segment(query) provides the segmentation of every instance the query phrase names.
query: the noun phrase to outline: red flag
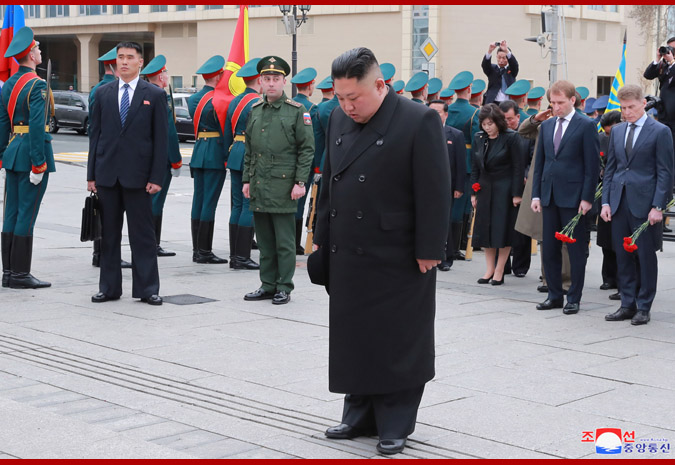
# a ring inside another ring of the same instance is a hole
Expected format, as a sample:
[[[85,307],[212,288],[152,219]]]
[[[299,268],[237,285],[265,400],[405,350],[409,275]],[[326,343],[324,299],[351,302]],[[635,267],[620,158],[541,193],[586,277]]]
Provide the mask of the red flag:
[[[17,61],[13,58],[3,58],[12,40],[15,30],[18,30],[25,26],[25,19],[23,7],[19,5],[8,5],[5,12],[0,39],[0,80],[5,83],[13,73],[18,71],[19,66]]]
[[[243,80],[235,75],[238,70],[248,61],[249,57],[248,24],[248,5],[240,5],[240,11],[225,69],[224,75],[215,89],[215,93],[212,101],[220,123],[222,131],[224,130],[226,115],[229,104],[235,96],[243,92],[246,86]]]

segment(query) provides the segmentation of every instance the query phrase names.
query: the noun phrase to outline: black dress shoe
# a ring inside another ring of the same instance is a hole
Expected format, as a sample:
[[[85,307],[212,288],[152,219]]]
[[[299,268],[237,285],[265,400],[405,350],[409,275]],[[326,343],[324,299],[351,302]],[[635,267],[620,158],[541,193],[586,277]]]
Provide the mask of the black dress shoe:
[[[243,257],[239,256],[234,256],[230,261],[230,268],[237,270],[257,270],[260,268],[259,264],[254,261],[250,258]]]
[[[93,254],[92,257],[92,266],[95,267],[100,267],[100,254]]]
[[[496,280],[494,279],[490,280],[490,284],[494,286],[501,285],[504,283],[504,278],[503,276],[501,280]]]
[[[132,263],[126,261],[122,259],[121,262],[121,268],[129,269],[132,268]]]
[[[91,297],[91,301],[95,303],[100,303],[108,301],[119,300],[120,297],[111,297],[106,295],[106,294],[100,292]]]
[[[378,451],[383,454],[390,455],[398,454],[404,450],[407,438],[401,439],[381,439],[376,446]]]
[[[275,296],[275,292],[271,291],[266,291],[262,288],[259,288],[258,290],[248,293],[244,296],[244,300],[251,301],[255,301],[262,300],[271,299]]]
[[[604,290],[617,289],[617,285],[612,283],[604,282],[600,287],[601,290]]]
[[[290,295],[291,294],[284,291],[278,291],[274,294],[273,298],[272,303],[277,305],[286,304],[291,300]]]
[[[157,245],[157,256],[160,257],[174,256],[177,254],[174,252],[165,250],[159,245]]]
[[[567,315],[575,314],[579,312],[580,307],[580,303],[572,303],[568,302],[563,309],[563,313]]]
[[[199,250],[196,259],[196,263],[203,264],[227,264],[228,260],[217,256],[211,251],[207,251]]]
[[[152,295],[149,297],[140,299],[141,302],[146,303],[150,305],[157,306],[162,305],[163,301],[163,300],[160,296],[156,295]]]
[[[448,271],[451,269],[451,265],[450,263],[446,261],[442,261],[437,267],[440,271]]]
[[[488,284],[491,282],[492,278],[492,276],[488,277],[490,278],[479,278],[477,281],[478,284]]]
[[[634,325],[640,325],[647,324],[650,320],[650,316],[648,311],[638,311],[635,315],[631,320],[631,324]]]
[[[627,319],[631,319],[636,314],[636,310],[625,307],[621,307],[613,313],[606,315],[605,318],[606,321],[622,321]]]
[[[515,277],[522,278],[526,276],[526,272],[515,272],[513,273]]]
[[[465,258],[464,254],[461,253],[461,251],[458,251],[454,253],[453,258],[454,260],[458,260],[462,261],[466,259]]]
[[[544,285],[541,285],[537,287],[537,291],[543,293],[548,293],[548,286]]]
[[[350,439],[363,436],[372,436],[377,434],[377,432],[372,430],[365,430],[353,427],[349,425],[345,424],[341,424],[336,426],[328,428],[325,432],[326,437],[333,439]]]
[[[537,305],[536,308],[538,310],[548,310],[558,308],[563,308],[563,302],[562,297],[561,299],[551,300],[552,299],[547,299],[543,302]]]
[[[613,300],[617,301],[622,299],[621,298],[620,292],[617,292],[608,296],[609,300]]]

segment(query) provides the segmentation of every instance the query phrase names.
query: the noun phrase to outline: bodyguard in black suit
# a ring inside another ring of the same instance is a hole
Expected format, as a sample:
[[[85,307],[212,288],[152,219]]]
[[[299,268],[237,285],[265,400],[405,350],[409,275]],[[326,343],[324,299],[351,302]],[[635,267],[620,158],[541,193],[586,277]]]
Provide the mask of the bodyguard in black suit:
[[[117,68],[121,79],[102,86],[98,89],[93,107],[90,111],[90,143],[87,173],[88,190],[99,193],[103,230],[101,253],[99,293],[92,297],[93,303],[119,299],[122,293],[122,279],[120,263],[123,216],[126,210],[133,266],[132,271],[133,284],[131,296],[153,305],[161,305],[162,300],[159,296],[159,280],[151,196],[161,189],[167,165],[167,103],[165,93],[157,87],[138,78],[143,61],[141,46],[134,42],[122,42],[117,47]]]
[[[660,242],[662,213],[672,196],[673,182],[673,142],[667,127],[647,116],[644,109],[646,103],[641,86],[627,85],[617,92],[624,121],[611,130],[607,163],[604,176],[602,218],[606,221],[611,221],[613,242],[617,260],[619,289],[621,293],[621,308],[604,318],[609,321],[618,321],[631,318],[632,325],[646,324],[650,319],[649,313],[655,296],[658,271],[656,252]],[[637,250],[628,253],[624,248],[624,237],[628,237],[643,223],[648,220],[650,225],[636,240]],[[639,262],[639,271],[636,265],[636,255]]]
[[[379,434],[378,450],[386,455],[403,451],[407,436],[413,432],[425,383],[434,377],[434,328],[436,267],[444,257],[450,211],[451,184],[446,144],[440,119],[435,111],[398,95],[385,84],[377,60],[369,49],[356,48],[333,60],[332,71],[335,92],[341,106],[333,111],[326,134],[326,151],[315,242],[324,252],[328,247],[330,297],[329,390],[345,394],[342,424],[325,431],[329,438],[344,439]]]
[[[657,50],[655,61],[648,66],[644,73],[645,79],[658,79],[660,96],[662,100],[662,105],[658,112],[658,120],[670,128],[674,143],[675,143],[675,36],[667,41],[666,53],[661,53],[662,50]]]
[[[555,238],[555,233],[559,231],[579,212],[586,214],[592,207],[599,175],[599,146],[597,130],[593,121],[576,113],[574,107],[576,90],[573,84],[567,81],[556,81],[551,88],[551,103],[554,117],[544,121],[540,127],[539,142],[537,146],[535,168],[533,176],[532,209],[536,212],[543,211],[543,259],[549,291],[547,300],[537,306],[538,311],[563,307],[563,292],[561,274],[561,242]],[[588,246],[585,222],[582,217],[573,233],[576,242],[568,244],[568,249],[571,267],[571,284],[563,314],[578,313],[583,289]]]
[[[498,47],[496,43],[491,43],[486,54],[483,58],[481,65],[484,73],[488,79],[487,89],[485,96],[484,104],[504,101],[509,99],[505,92],[508,87],[515,82],[519,71],[519,66],[518,62],[507,46],[505,39],[499,45],[497,52],[497,64],[491,64],[492,52]]]

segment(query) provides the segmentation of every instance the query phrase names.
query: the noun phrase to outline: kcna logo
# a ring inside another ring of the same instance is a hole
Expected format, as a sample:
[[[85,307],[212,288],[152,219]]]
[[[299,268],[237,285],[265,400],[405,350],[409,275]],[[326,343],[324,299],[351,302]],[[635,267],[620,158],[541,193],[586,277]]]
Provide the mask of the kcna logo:
[[[635,443],[635,432],[633,431],[622,433],[621,429],[617,428],[599,428],[594,431],[584,431],[582,434],[582,442],[595,442],[596,449],[596,453],[601,454],[621,454],[623,447],[623,443]]]

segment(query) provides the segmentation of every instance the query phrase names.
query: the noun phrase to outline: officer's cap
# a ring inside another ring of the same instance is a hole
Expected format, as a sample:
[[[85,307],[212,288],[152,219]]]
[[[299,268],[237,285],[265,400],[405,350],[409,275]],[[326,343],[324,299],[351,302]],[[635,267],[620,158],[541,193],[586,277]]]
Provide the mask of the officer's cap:
[[[214,77],[221,73],[225,64],[225,59],[220,55],[215,55],[207,60],[196,72],[196,74],[201,74],[204,79],[209,79]]]
[[[540,99],[544,96],[546,91],[543,87],[539,86],[531,89],[528,94],[527,99],[530,100],[536,100]]]
[[[578,92],[582,100],[588,98],[590,92],[588,88],[583,86],[579,86],[581,87],[576,87],[576,92]]]
[[[420,71],[413,75],[403,89],[407,92],[415,92],[420,90],[427,84],[429,79],[427,73]]]
[[[452,80],[447,88],[455,91],[465,89],[471,85],[473,81],[473,74],[468,71],[462,71],[455,76]]]
[[[521,97],[527,94],[531,86],[528,80],[522,79],[515,82],[506,89],[505,94],[509,96],[517,97]]]
[[[586,99],[585,104],[585,108],[584,106],[583,112],[587,114],[591,114],[595,111],[593,107],[596,101],[596,99],[592,97]]]
[[[594,104],[592,108],[595,110],[599,110],[606,109],[606,108],[608,104],[609,96],[605,95],[604,96],[598,97]]]
[[[392,86],[394,90],[397,94],[399,94],[403,93],[403,92],[405,85],[404,81],[402,80],[398,80],[393,82]]]
[[[7,49],[4,56],[6,58],[14,57],[19,60],[28,55],[33,48],[39,45],[40,42],[34,41],[34,35],[33,30],[29,27],[25,26],[17,31]]]
[[[472,82],[471,89],[471,95],[475,95],[479,94],[485,90],[486,88],[486,82],[482,79],[477,79]]]
[[[236,76],[244,79],[245,80],[251,80],[257,78],[259,74],[256,68],[260,58],[253,58],[248,61],[236,74]]]
[[[98,58],[98,62],[99,61],[103,62],[104,65],[111,64],[116,64],[117,52],[117,47],[113,47],[113,48],[103,55]]]
[[[455,91],[449,88],[448,88],[441,90],[440,97],[442,99],[449,99],[453,97],[455,93]]]
[[[140,73],[141,75],[145,75],[149,77],[156,75],[160,73],[166,69],[166,59],[164,55],[158,55],[152,59],[145,67]]]
[[[442,84],[443,86],[441,79],[437,78],[433,78],[429,80],[428,85],[428,94],[431,95],[438,93],[442,88]]]
[[[262,75],[267,74],[279,74],[287,77],[290,73],[290,67],[286,61],[281,58],[277,56],[267,56],[262,58],[258,63],[257,67],[257,71]]]
[[[300,71],[291,79],[291,83],[301,86],[305,86],[308,85],[316,79],[317,73],[316,69],[309,67]]]
[[[383,63],[379,65],[382,73],[384,81],[387,83],[392,80],[395,74],[396,70],[394,65],[390,63]]]
[[[333,88],[333,80],[331,76],[329,75],[320,82],[316,87],[318,89],[323,91],[332,90]]]

